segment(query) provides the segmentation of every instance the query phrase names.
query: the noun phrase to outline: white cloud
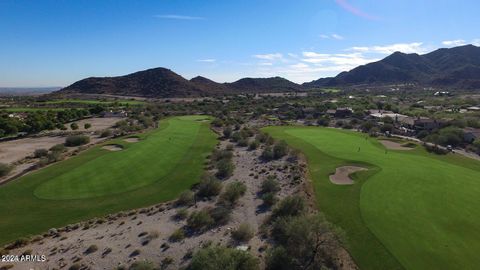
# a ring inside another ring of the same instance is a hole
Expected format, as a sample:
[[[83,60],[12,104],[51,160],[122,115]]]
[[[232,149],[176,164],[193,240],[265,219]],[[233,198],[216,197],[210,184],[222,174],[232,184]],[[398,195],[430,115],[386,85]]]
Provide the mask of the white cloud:
[[[197,62],[199,62],[212,63],[216,62],[216,59],[201,59],[197,60]]]
[[[334,34],[336,33],[328,35],[326,34],[320,34],[319,37],[323,39],[328,39],[343,40],[344,38],[344,37],[338,34]]]
[[[323,53],[312,51],[304,51],[298,54],[290,53],[281,56],[282,61],[277,62],[274,64],[271,62],[266,62],[266,58],[273,59],[278,59],[278,57],[255,57],[261,60],[257,64],[257,68],[255,71],[255,76],[267,77],[278,76],[282,76],[293,81],[300,83],[317,79],[329,76],[333,76],[341,72],[350,70],[360,65],[366,64],[378,60],[376,57],[367,57],[363,54],[359,52],[332,54]]]
[[[332,37],[333,38],[337,40],[342,40],[345,38],[342,36],[337,34],[333,34],[331,35]]]
[[[442,44],[446,46],[459,46],[466,45],[466,41],[462,39],[458,39],[456,40],[451,40],[443,41]]]
[[[279,60],[283,59],[283,55],[280,53],[273,53],[269,54],[260,54],[254,55],[252,56],[258,59],[264,60],[268,60],[272,61],[275,60]]]
[[[391,54],[398,51],[405,53],[425,53],[428,49],[424,47],[422,42],[414,42],[412,43],[400,43],[381,46],[359,47],[353,47],[347,50],[351,51],[367,53],[366,52],[372,53],[387,54]]]
[[[157,18],[164,19],[183,20],[202,20],[206,19],[204,17],[190,16],[174,14],[165,14],[163,15],[156,15],[153,17]]]
[[[480,39],[474,39],[472,42],[472,44],[476,46],[480,46]]]

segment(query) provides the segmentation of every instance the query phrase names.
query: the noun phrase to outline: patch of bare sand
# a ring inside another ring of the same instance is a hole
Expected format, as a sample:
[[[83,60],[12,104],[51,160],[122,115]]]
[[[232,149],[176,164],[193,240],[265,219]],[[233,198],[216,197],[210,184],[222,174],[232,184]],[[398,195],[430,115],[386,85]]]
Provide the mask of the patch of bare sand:
[[[412,150],[413,148],[402,146],[402,144],[395,142],[387,140],[379,140],[387,149],[396,150]]]
[[[122,149],[124,148],[119,145],[104,145],[106,146],[102,146],[102,150],[103,149],[110,151],[119,151],[124,150]]]
[[[338,185],[349,185],[354,184],[353,180],[348,176],[354,172],[366,170],[365,168],[354,166],[343,166],[336,168],[335,174],[329,176],[331,182]]]
[[[114,117],[93,117],[65,124],[65,127],[68,129],[65,131],[72,131],[70,125],[73,123],[77,123],[78,127],[77,131],[88,131],[92,132],[104,130],[109,128],[113,126],[118,122],[125,119],[126,118]],[[86,129],[85,130],[85,126],[86,122],[92,126],[90,128]],[[58,129],[54,131],[62,131]]]
[[[125,142],[134,143],[139,141],[139,138],[135,137],[132,137],[124,139]]]

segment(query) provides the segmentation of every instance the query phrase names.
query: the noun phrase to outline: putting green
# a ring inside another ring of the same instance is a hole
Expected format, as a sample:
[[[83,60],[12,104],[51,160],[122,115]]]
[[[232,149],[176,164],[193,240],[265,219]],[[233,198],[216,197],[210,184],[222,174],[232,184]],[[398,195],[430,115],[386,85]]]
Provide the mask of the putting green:
[[[386,150],[376,139],[368,138],[363,134],[347,131],[324,128],[292,127],[268,127],[263,130],[278,139],[285,139],[290,145],[303,151],[308,159],[310,175],[313,181],[319,207],[331,221],[346,231],[349,250],[361,269],[474,269],[480,265],[480,229],[480,162],[454,155],[440,156],[430,154],[419,148],[411,151],[400,151]],[[369,170],[352,174],[356,184],[349,186],[339,186],[331,183],[328,178],[338,166],[349,165],[366,166]]]
[[[160,128],[145,134],[138,135],[140,141],[133,143],[125,142],[123,138],[112,140],[104,144],[122,145],[123,150],[114,152],[103,149],[101,145],[88,150],[73,158],[57,163],[4,185],[0,187],[0,212],[3,216],[0,220],[0,245],[26,235],[40,233],[49,229],[114,212],[146,206],[173,199],[184,190],[189,188],[200,179],[206,157],[212,150],[216,142],[215,135],[209,128],[209,118],[205,116],[185,116],[170,118],[160,121]]]

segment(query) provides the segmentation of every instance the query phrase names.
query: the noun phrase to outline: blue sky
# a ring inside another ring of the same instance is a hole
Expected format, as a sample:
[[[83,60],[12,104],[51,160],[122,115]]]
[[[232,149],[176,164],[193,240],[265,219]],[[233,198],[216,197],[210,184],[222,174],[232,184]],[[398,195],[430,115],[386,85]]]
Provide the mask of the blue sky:
[[[242,77],[259,77],[282,76],[299,83],[333,75],[356,66],[380,59],[395,51],[425,53],[440,47],[448,47],[470,43],[480,45],[480,21],[478,14],[480,3],[474,0],[455,1],[437,0],[362,0],[161,0],[151,1],[91,0],[47,1],[0,0],[0,86],[65,86],[85,77],[121,75],[153,67],[167,67],[187,78],[202,75],[220,82],[233,81]]]

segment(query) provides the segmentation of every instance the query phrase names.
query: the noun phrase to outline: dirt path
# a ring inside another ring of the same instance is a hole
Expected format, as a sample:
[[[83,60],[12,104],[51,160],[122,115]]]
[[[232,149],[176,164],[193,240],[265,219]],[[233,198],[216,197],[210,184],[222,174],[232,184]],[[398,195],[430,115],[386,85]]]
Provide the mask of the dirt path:
[[[332,183],[339,185],[349,185],[354,184],[354,182],[349,176],[349,175],[358,171],[366,170],[365,168],[354,166],[344,166],[336,168],[336,173],[332,175],[331,174],[329,178]]]

